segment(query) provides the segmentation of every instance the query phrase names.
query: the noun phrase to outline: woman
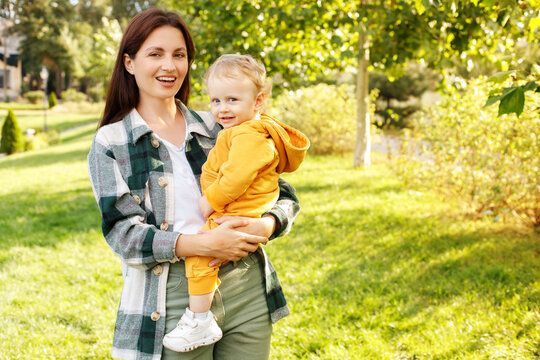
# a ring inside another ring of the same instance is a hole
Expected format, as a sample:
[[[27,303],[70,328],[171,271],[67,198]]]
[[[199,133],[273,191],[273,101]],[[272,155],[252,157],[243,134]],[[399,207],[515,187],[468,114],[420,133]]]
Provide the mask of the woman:
[[[275,272],[260,244],[287,232],[299,209],[293,187],[280,180],[280,198],[274,208],[262,219],[232,218],[219,218],[220,227],[198,234],[205,220],[198,208],[201,169],[220,129],[210,113],[190,111],[186,106],[190,91],[189,70],[194,56],[194,46],[187,26],[178,15],[151,8],[136,15],[125,30],[120,46],[107,96],[105,110],[88,157],[91,182],[102,216],[102,229],[109,246],[121,259],[124,281],[114,336],[112,357],[123,359],[226,359],[231,358],[268,359],[272,323],[287,315],[288,309]],[[221,284],[213,301],[212,309],[223,332],[223,338],[218,343],[186,353],[174,353],[162,347],[163,335],[174,328],[188,304],[187,284],[183,260],[184,256],[209,256],[215,258],[210,265],[226,262],[220,269]]]

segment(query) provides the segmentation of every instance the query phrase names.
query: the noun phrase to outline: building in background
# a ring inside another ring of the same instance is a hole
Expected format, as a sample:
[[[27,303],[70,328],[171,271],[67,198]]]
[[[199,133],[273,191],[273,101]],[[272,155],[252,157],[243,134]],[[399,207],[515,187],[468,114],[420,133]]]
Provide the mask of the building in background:
[[[11,20],[0,19],[0,101],[15,101],[21,92],[22,78],[22,64],[19,50],[21,39],[19,36],[9,33],[9,29],[12,25]]]

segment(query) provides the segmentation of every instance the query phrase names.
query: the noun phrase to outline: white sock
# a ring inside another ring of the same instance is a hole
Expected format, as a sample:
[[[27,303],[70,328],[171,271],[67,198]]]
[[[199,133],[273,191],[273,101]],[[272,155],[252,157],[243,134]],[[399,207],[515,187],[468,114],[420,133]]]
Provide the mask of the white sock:
[[[208,312],[207,310],[207,312],[199,313],[193,313],[193,317],[198,320],[205,320],[207,318]]]

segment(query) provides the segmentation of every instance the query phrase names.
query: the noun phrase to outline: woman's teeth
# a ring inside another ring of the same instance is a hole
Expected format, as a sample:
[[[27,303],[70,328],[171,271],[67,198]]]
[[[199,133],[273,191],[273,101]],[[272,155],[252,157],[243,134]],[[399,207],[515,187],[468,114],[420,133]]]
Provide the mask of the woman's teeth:
[[[157,80],[161,81],[174,82],[176,78],[172,77],[157,77]]]

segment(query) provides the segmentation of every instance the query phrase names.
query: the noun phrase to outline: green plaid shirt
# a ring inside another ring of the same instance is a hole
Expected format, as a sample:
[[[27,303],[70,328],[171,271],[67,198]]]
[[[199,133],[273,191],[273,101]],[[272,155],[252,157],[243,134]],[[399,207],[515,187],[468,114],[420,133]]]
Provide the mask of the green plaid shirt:
[[[173,173],[171,159],[167,150],[143,120],[127,115],[122,121],[104,126],[96,132],[88,158],[89,172],[93,190],[102,216],[102,231],[108,244],[121,260],[124,283],[115,329],[112,356],[121,359],[160,359],[165,326],[166,283],[170,263],[179,261],[174,252],[177,238],[181,234],[174,232]],[[221,128],[207,112],[194,112],[178,102],[187,124],[186,156],[196,178],[200,179],[201,170]],[[279,280],[263,248],[259,247],[257,251],[263,265],[269,314],[274,323],[289,313]],[[292,186],[280,179],[280,198],[270,213],[277,219],[277,229],[273,237],[286,234],[299,211],[299,206]]]

